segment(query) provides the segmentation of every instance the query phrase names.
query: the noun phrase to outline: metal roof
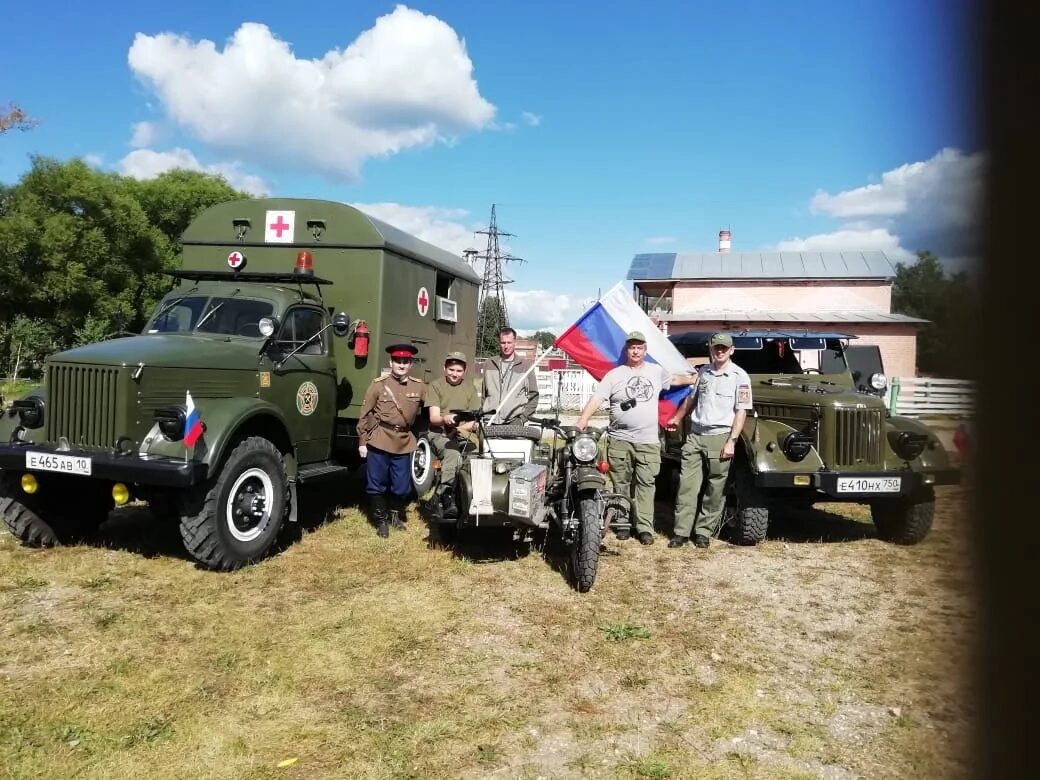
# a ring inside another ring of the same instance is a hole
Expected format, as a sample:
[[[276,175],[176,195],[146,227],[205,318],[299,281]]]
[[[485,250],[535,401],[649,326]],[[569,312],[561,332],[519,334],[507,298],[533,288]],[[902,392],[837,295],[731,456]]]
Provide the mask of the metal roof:
[[[736,279],[890,279],[896,275],[894,264],[883,251],[847,251],[843,252],[749,252],[727,253],[714,252],[694,253],[687,252],[638,254],[633,257],[627,277],[631,280]]]
[[[802,312],[787,312],[748,310],[691,310],[682,312],[656,315],[659,320],[672,322],[705,321],[803,323],[868,323],[913,324],[927,323],[929,320],[901,314],[872,311],[860,311],[830,312],[824,311]]]

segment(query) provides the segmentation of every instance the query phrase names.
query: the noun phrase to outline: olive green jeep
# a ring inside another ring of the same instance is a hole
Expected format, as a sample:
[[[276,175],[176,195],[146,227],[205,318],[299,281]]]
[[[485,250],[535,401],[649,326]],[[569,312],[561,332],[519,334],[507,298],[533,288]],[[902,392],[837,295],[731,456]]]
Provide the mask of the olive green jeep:
[[[749,374],[752,384],[753,410],[748,414],[730,473],[723,521],[735,543],[752,545],[765,538],[772,513],[785,508],[807,509],[817,502],[851,502],[869,505],[879,538],[902,544],[915,544],[925,538],[932,526],[935,505],[934,486],[960,482],[960,475],[935,433],[919,421],[888,413],[883,396],[887,384],[875,351],[849,348],[852,334],[800,331],[746,331],[732,334],[736,350],[732,360]],[[669,338],[691,363],[708,363],[708,332],[686,332]],[[676,472],[686,431],[663,432],[663,462]]]

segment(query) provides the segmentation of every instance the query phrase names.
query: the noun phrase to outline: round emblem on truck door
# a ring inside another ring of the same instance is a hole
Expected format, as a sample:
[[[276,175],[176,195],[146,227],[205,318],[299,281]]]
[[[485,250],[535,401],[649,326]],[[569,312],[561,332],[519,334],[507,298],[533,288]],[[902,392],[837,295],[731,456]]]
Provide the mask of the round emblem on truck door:
[[[418,292],[417,297],[417,309],[420,316],[425,316],[429,308],[429,303],[430,303],[427,290],[425,287],[421,287]]]
[[[243,267],[246,262],[246,258],[240,251],[233,251],[228,255],[227,262],[232,269],[237,270]]]
[[[319,396],[317,387],[311,381],[306,381],[300,385],[296,397],[296,403],[299,413],[304,416],[309,416],[315,411],[318,404]]]

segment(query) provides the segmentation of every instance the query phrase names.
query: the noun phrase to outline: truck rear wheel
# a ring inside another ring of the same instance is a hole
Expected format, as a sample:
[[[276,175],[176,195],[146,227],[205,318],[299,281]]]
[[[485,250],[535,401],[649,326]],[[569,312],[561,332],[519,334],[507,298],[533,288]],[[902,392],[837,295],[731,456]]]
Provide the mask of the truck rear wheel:
[[[182,496],[180,531],[187,550],[201,565],[212,569],[230,571],[257,560],[264,556],[277,538],[289,508],[289,487],[282,455],[274,444],[262,437],[250,437],[239,443],[231,452],[216,478]]]
[[[934,490],[930,487],[919,490],[910,496],[893,499],[879,499],[871,503],[872,518],[879,538],[896,544],[913,545],[923,540],[930,532],[934,518],[935,506]]]
[[[41,487],[46,491],[31,495],[24,493],[13,475],[0,479],[0,514],[11,533],[29,547],[49,547],[80,540],[94,531],[106,519],[114,503],[105,485],[84,481],[78,491],[73,484],[57,485],[53,482],[41,479]]]
[[[571,575],[574,587],[581,593],[589,591],[594,583],[597,573],[602,537],[602,529],[601,504],[592,492],[582,493],[579,502],[579,526],[570,550]]]

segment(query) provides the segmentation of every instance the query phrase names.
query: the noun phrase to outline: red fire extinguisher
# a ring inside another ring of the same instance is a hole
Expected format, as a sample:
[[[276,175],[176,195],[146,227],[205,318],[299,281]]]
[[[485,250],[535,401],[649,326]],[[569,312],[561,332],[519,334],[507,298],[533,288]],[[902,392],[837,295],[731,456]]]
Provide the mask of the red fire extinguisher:
[[[367,357],[369,346],[369,331],[365,322],[363,320],[358,322],[354,332],[353,347],[356,357]]]

